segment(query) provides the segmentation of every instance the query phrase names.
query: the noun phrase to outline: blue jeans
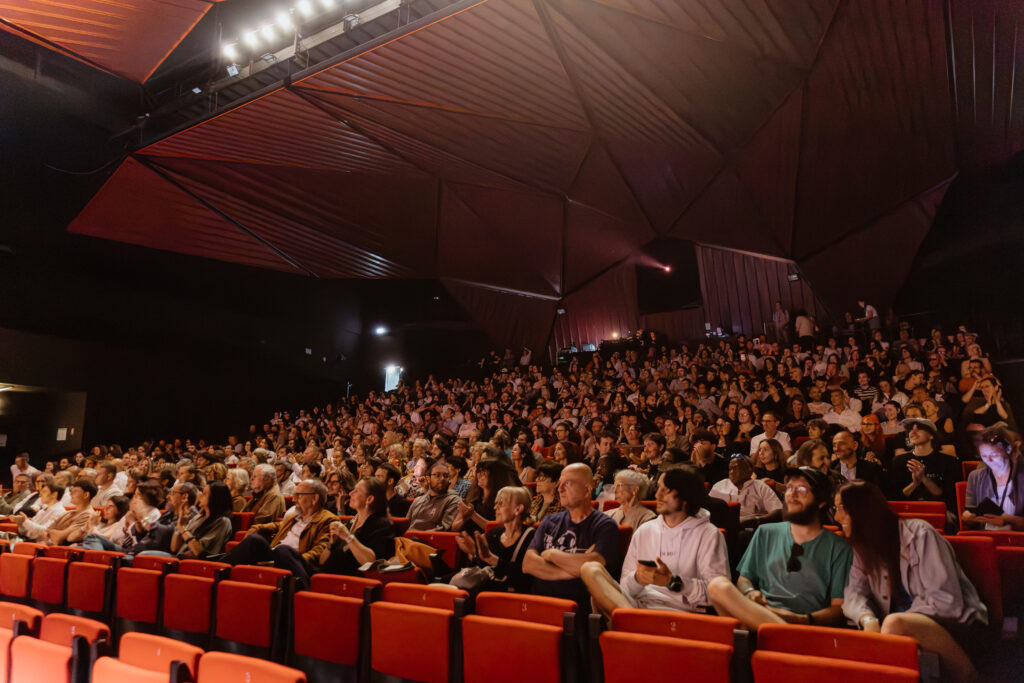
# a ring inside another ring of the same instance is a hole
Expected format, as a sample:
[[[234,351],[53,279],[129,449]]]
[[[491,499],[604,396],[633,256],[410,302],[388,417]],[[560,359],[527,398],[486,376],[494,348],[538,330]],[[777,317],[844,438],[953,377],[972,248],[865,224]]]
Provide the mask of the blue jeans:
[[[82,547],[89,550],[103,550],[124,552],[124,549],[105,537],[98,534],[88,534],[82,542]]]

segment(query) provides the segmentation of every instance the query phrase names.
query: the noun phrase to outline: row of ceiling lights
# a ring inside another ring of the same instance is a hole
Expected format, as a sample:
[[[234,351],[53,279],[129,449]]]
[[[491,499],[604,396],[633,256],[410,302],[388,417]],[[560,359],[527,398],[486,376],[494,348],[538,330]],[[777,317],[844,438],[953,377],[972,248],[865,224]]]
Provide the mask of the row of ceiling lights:
[[[225,58],[233,62],[241,55],[240,47],[244,45],[251,50],[258,48],[263,40],[269,44],[280,35],[293,35],[296,29],[296,17],[307,19],[316,15],[317,9],[312,0],[300,0],[293,8],[287,11],[282,11],[277,14],[274,21],[265,22],[255,29],[242,32],[241,39],[223,45],[222,53]],[[317,0],[317,4],[327,11],[334,9],[337,0]]]

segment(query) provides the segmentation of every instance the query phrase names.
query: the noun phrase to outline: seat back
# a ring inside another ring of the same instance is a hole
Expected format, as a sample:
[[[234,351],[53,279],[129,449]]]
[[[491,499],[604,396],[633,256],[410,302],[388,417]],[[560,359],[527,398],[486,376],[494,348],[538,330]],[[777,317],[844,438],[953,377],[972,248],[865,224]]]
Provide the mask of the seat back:
[[[177,571],[179,560],[176,558],[171,558],[154,555],[135,555],[131,566],[136,569],[144,569],[164,572],[171,571]]]
[[[1024,547],[1024,532],[1005,531],[970,530],[972,531],[962,531],[957,536],[979,536],[992,538],[997,548],[1004,547]]]
[[[458,546],[457,541],[459,534],[454,532],[426,531],[406,531],[404,537],[426,544],[442,552],[441,557],[446,564],[453,569],[459,569],[464,565],[466,560],[465,555]]]
[[[561,683],[563,668],[562,627],[553,625],[474,615],[462,619],[463,679],[465,683],[516,683],[520,681],[530,681],[534,683]]]
[[[84,552],[84,549],[66,546],[46,546],[43,556],[48,557],[70,560],[79,560]]]
[[[193,576],[179,573],[166,576],[164,582],[162,621],[165,631],[176,631],[185,633],[208,634],[211,628],[214,590],[215,584],[214,579],[202,576]]]
[[[392,517],[391,521],[394,526],[395,534],[397,536],[404,535],[408,530],[410,523],[410,519],[407,517]]]
[[[1003,599],[998,560],[993,539],[982,536],[958,536],[945,536],[951,544],[956,554],[957,560],[967,577],[974,586],[989,612],[989,628],[993,634],[1001,634],[1003,617],[1002,601]]]
[[[45,613],[35,608],[22,604],[10,602],[0,602],[0,627],[12,630],[17,622],[23,622],[29,634],[37,636]]]
[[[944,533],[946,528],[946,516],[945,512],[941,513],[909,512],[901,512],[897,513],[900,518],[920,519],[927,522],[941,533]]]
[[[382,588],[382,600],[387,602],[449,610],[455,611],[455,600],[468,598],[468,592],[443,584],[434,584],[430,585],[398,583],[389,583]]]
[[[889,501],[889,506],[892,511],[898,514],[903,513],[945,514],[946,510],[945,502],[937,501]]]
[[[198,560],[182,560],[178,566],[178,573],[183,575],[200,576],[217,580],[221,578],[230,578],[231,574],[232,566],[226,563]]]
[[[162,571],[129,567],[118,569],[115,586],[115,616],[122,621],[156,624],[160,622],[160,609],[162,601],[163,577]]]
[[[109,579],[112,573],[111,567],[107,565],[82,562],[72,562],[68,569],[68,577],[67,604],[68,608],[84,613],[105,614],[108,608]]]
[[[46,546],[42,544],[31,542],[21,542],[16,544],[15,544],[11,552],[17,554],[28,555],[32,557],[38,556],[44,554]]]
[[[125,553],[116,551],[98,550],[86,550],[83,554],[81,560],[83,562],[97,564],[101,564],[109,566],[114,566],[115,562],[118,562],[125,557]]]
[[[306,675],[301,671],[263,660],[255,658],[219,652],[208,652],[201,657],[199,665],[199,673],[195,683],[306,683]]]
[[[197,676],[199,660],[203,653],[202,649],[174,639],[148,634],[129,632],[121,636],[118,657],[121,661],[140,668],[155,672],[169,673],[172,662],[179,661],[185,665],[193,679]]]
[[[110,657],[100,657],[93,663],[91,683],[124,683],[129,681],[133,683],[169,683],[169,664],[168,671],[162,673],[147,669]]]
[[[9,682],[71,683],[73,651],[70,647],[27,636],[18,636],[11,642],[10,660],[11,664]]]
[[[634,683],[638,681],[661,680],[667,671],[685,671],[687,679],[711,683],[730,683],[733,647],[722,644],[614,631],[603,632],[599,640],[604,670],[604,683]]]
[[[732,646],[734,642],[734,630],[740,627],[740,621],[734,618],[673,611],[626,608],[620,608],[613,611],[611,625],[612,630],[617,631],[719,643],[723,645]]]
[[[577,604],[570,600],[523,594],[488,592],[482,592],[476,597],[474,613],[480,616],[522,621],[562,628],[565,622],[564,616],[567,612],[575,616]]]
[[[238,532],[246,532],[252,525],[255,514],[254,512],[233,512],[231,516],[233,531]]]
[[[95,620],[66,614],[52,613],[44,617],[39,634],[39,639],[70,648],[75,637],[82,636],[90,645],[102,641],[110,642],[110,629],[107,625]]]
[[[452,610],[381,601],[370,605],[371,651],[372,670],[388,675],[430,683],[449,683],[449,677],[452,670],[452,623],[454,619]]]
[[[260,584],[228,580],[218,583],[217,591],[215,635],[219,642],[219,649],[229,648],[240,653],[266,655],[274,648],[277,632],[280,592],[276,587]],[[235,648],[232,644],[242,645],[247,647]]]
[[[66,596],[66,580],[69,562],[65,559],[52,558],[43,556],[34,558],[32,567],[30,596],[33,601],[57,608],[63,606]]]
[[[293,603],[293,650],[296,655],[327,661],[346,666],[356,666],[359,656],[363,623],[363,610],[365,603],[362,597],[346,597],[302,590],[295,595]]]
[[[25,599],[29,598],[33,555],[10,553],[3,553],[0,557],[0,596],[7,598]]]
[[[909,637],[823,627],[781,624],[764,624],[757,631],[757,649],[801,655],[832,658],[901,667],[918,670],[917,641]]]
[[[311,592],[322,593],[345,597],[362,599],[367,593],[367,589],[372,594],[379,593],[382,586],[381,582],[375,580],[342,575],[324,574],[314,574],[311,578]]]
[[[10,649],[12,641],[15,637],[13,631],[8,628],[0,628],[0,683],[7,683],[10,664]]]
[[[919,679],[919,672],[905,668],[847,660],[843,660],[770,651],[758,650],[751,659],[755,683],[767,683],[825,681],[841,681],[845,683],[916,683]]]
[[[962,462],[962,472],[963,478],[966,482],[969,474],[980,466],[982,462],[978,460],[967,460]]]
[[[281,579],[288,579],[293,576],[291,572],[287,570],[278,568],[255,565],[237,565],[232,568],[230,577],[232,581],[251,583],[275,587],[279,586]]]

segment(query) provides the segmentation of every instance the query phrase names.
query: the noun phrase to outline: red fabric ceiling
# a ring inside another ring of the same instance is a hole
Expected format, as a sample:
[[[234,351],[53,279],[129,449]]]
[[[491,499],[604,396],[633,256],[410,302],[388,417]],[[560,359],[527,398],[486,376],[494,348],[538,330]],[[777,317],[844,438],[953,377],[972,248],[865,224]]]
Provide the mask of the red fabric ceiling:
[[[536,340],[640,322],[635,311],[553,323],[553,302],[574,300],[595,311],[594,291],[630,290],[618,269],[640,246],[663,234],[798,264],[820,299],[838,311],[866,292],[884,306],[903,279],[949,181],[960,170],[1001,162],[1024,144],[1023,94],[1012,73],[1022,59],[1013,39],[1024,10],[995,1],[951,0],[948,17],[934,0],[485,0],[453,7],[426,24],[340,63],[142,149],[118,171],[70,230],[248,263],[252,240],[270,253],[268,265],[331,277],[440,277],[496,337]],[[118,197],[130,203],[141,191],[163,203],[145,215],[119,210]],[[516,327],[502,318],[521,308],[524,294],[535,297],[528,325]],[[217,214],[198,229],[192,214],[176,213],[186,199]],[[762,313],[723,312],[716,303],[715,320],[758,322]],[[869,254],[883,279],[858,259]],[[140,173],[141,162],[164,172]]]
[[[25,36],[37,42],[50,45],[61,51],[137,82],[144,82],[205,14],[215,0],[121,0],[114,2],[103,0],[68,0],[64,2],[49,0],[6,0],[0,7],[0,18],[11,25],[0,24],[0,28]]]

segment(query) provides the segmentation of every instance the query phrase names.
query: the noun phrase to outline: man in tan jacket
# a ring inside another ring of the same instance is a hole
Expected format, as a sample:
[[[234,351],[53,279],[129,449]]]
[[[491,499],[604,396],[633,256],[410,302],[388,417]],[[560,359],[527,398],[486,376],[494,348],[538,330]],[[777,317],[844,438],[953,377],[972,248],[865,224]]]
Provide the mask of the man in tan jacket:
[[[240,544],[226,554],[224,561],[233,565],[272,562],[275,567],[289,570],[296,576],[299,589],[306,590],[309,586],[309,578],[320,555],[329,545],[329,525],[338,518],[324,508],[327,497],[327,489],[319,480],[307,479],[298,484],[294,495],[296,511],[281,521],[255,525],[248,530],[248,534]]]
[[[284,515],[286,507],[284,497],[278,486],[274,467],[263,462],[254,468],[251,479],[251,485],[253,492],[253,499],[244,507],[244,512],[255,512],[253,524],[259,525],[274,522]]]

